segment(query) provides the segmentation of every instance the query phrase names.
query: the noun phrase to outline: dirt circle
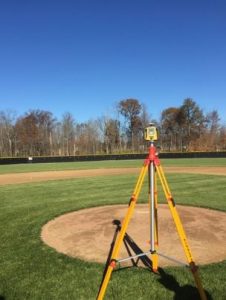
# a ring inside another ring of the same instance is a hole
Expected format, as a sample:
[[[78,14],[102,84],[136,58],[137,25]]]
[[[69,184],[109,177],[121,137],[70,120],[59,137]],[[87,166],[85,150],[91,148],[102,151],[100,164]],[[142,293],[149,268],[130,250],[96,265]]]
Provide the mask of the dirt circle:
[[[42,240],[51,247],[64,254],[84,260],[104,263],[107,258],[117,226],[113,224],[114,219],[122,222],[129,205],[115,205],[113,206],[108,206],[85,209],[65,214],[58,217],[45,224],[42,229],[41,236]],[[208,209],[194,207],[180,206],[178,204],[177,208],[183,224],[195,262],[199,264],[204,264],[221,261],[226,259],[226,213]],[[168,206],[163,204],[158,206],[159,236],[159,252],[186,263],[185,256],[174,224]],[[150,226],[148,205],[138,204],[135,209],[127,231],[128,242],[130,240],[133,250],[137,246],[145,252],[150,249]],[[159,262],[160,266],[173,265],[177,263],[159,256]],[[129,256],[123,243],[119,254],[119,258],[124,258]]]

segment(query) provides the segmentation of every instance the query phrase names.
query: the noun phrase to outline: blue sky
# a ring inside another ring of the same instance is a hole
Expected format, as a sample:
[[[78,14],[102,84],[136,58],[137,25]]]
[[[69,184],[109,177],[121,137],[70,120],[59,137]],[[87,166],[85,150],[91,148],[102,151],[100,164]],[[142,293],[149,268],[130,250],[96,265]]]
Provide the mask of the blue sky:
[[[0,110],[12,109],[17,111],[19,115],[31,109],[41,109],[50,111],[59,118],[65,112],[71,112],[79,122],[97,118],[104,114],[111,115],[116,102],[128,98],[136,98],[147,106],[149,112],[153,118],[158,118],[163,109],[173,106],[180,106],[185,98],[192,97],[206,113],[217,108],[223,122],[226,123],[226,1],[194,0],[185,1],[179,0],[79,0],[38,0],[1,0],[0,5]]]

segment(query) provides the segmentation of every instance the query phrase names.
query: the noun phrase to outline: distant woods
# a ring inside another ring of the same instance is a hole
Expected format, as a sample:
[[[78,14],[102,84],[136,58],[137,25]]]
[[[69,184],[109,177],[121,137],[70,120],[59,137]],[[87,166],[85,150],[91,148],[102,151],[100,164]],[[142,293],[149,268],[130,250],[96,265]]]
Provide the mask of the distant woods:
[[[143,139],[143,131],[150,121],[155,122],[159,129],[160,135],[158,145],[162,151],[219,151],[226,150],[226,127],[222,124],[217,111],[215,110],[205,114],[196,102],[190,98],[185,99],[180,107],[169,107],[163,110],[159,121],[151,119],[149,112],[145,106],[136,99],[127,99],[119,101],[116,105],[115,116],[102,116],[96,119],[81,123],[76,122],[76,116],[69,112],[65,113],[59,121],[54,117],[52,113],[48,111],[38,110],[30,110],[20,117],[10,111],[0,111],[0,157],[46,156],[61,156],[90,154],[140,152],[146,151],[146,143]]]

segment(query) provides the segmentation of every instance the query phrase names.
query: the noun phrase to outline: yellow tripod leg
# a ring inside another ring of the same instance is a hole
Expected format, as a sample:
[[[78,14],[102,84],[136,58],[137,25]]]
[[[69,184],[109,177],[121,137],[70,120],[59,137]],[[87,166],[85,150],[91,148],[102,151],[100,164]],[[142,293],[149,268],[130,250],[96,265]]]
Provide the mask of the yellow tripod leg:
[[[113,250],[110,263],[108,267],[98,294],[97,299],[98,300],[102,300],[105,294],[112,272],[116,265],[116,260],[118,256],[119,251],[125,235],[128,225],[133,213],[137,199],[138,199],[145,176],[148,168],[148,164],[144,164],[142,168],[138,179],[133,193],[130,200],[129,207],[128,209],[125,217],[119,234],[116,240]]]
[[[199,276],[198,269],[194,262],[191,252],[184,229],[179,216],[178,212],[177,212],[175,203],[171,194],[170,189],[165,176],[162,168],[160,164],[156,165],[156,169],[166,198],[175,224],[182,244],[183,248],[189,264],[192,273],[201,298],[203,300],[207,300],[202,284],[201,285],[201,280]]]

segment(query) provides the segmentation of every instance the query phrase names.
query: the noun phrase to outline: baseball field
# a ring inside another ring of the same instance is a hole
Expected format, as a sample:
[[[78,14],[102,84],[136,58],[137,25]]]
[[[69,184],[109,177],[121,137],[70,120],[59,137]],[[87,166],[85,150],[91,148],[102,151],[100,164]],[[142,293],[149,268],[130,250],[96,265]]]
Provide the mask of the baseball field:
[[[142,160],[129,160],[127,161],[113,161],[12,165],[0,166],[0,234],[1,238],[0,249],[0,299],[95,299],[101,282],[107,252],[110,247],[113,232],[109,224],[116,218],[120,218],[123,214],[120,209],[128,203],[142,165]],[[197,263],[204,288],[209,299],[225,299],[226,289],[226,158],[209,159],[167,159],[161,161],[173,195],[186,230]],[[106,293],[106,299],[199,299],[192,276],[186,267],[165,264],[163,261],[158,274],[154,274],[147,268],[140,266],[122,266],[114,272]],[[132,237],[139,247],[144,231],[142,219],[146,212],[141,212],[147,201],[147,187],[143,188],[139,200],[140,219],[135,219],[136,231],[132,231]],[[160,235],[160,244],[165,242],[161,237],[165,233],[168,238],[166,251],[172,253],[174,257],[180,256],[169,226],[163,226]],[[165,200],[161,191],[159,191],[160,210],[159,214],[163,213]],[[64,218],[64,222],[49,226],[60,218]],[[144,245],[148,243],[144,233]]]

